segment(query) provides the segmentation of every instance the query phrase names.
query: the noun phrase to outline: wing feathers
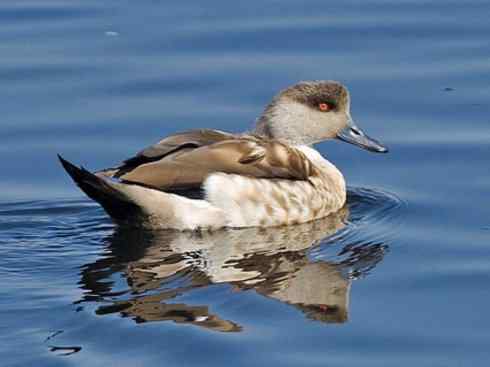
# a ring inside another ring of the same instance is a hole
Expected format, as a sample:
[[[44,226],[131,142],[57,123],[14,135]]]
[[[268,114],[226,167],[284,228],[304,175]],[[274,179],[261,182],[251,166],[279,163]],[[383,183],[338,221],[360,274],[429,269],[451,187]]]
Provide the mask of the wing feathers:
[[[142,151],[136,156],[126,161],[116,172],[107,170],[114,176],[124,181],[135,183],[163,190],[200,187],[207,176],[215,172],[231,173],[260,178],[277,178],[303,180],[308,180],[308,177],[315,174],[314,166],[301,151],[284,143],[250,135],[238,136],[214,130],[197,130],[173,135]]]
[[[265,157],[267,153],[266,149],[264,147],[257,145],[256,145],[252,147],[248,153],[243,154],[243,155],[238,161],[239,163],[244,164],[248,164],[259,161]]]

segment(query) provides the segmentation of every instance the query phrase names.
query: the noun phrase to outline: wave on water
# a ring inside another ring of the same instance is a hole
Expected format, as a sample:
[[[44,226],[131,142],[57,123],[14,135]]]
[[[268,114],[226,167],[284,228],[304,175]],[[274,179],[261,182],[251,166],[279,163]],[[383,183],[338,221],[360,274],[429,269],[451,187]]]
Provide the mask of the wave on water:
[[[350,211],[348,220],[345,227],[333,235],[326,238],[317,245],[311,249],[309,256],[314,261],[335,261],[342,266],[345,275],[353,279],[365,276],[380,262],[389,250],[391,242],[395,239],[401,212],[406,203],[393,193],[374,189],[360,188],[349,188],[348,192],[347,205]]]
[[[219,300],[210,296],[205,304],[179,303],[182,297],[191,298],[196,289],[204,290],[213,285],[231,287],[236,291],[252,290],[263,297],[277,300],[295,307],[309,319],[327,323],[342,323],[348,320],[349,309],[348,300],[352,281],[368,275],[384,257],[396,232],[395,222],[404,203],[393,194],[371,189],[353,188],[348,191],[348,203],[341,211],[321,220],[290,227],[230,229],[206,232],[147,231],[115,227],[99,206],[87,200],[10,202],[0,204],[0,240],[8,244],[1,249],[7,260],[6,265],[20,264],[20,258],[28,258],[26,275],[42,272],[44,277],[69,271],[63,264],[80,263],[78,287],[83,297],[74,301],[75,305],[91,305],[97,315],[116,314],[131,318],[136,322],[171,321],[181,324],[190,324],[222,332],[238,332],[247,327],[239,320],[227,320],[212,310]]]

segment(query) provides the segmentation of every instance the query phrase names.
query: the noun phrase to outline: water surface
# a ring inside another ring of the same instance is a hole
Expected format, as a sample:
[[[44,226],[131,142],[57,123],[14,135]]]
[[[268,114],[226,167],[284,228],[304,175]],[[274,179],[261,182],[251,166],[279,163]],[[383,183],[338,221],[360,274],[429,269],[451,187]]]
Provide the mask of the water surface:
[[[0,352],[4,366],[200,365],[365,366],[449,366],[484,365],[488,362],[490,254],[489,163],[490,151],[490,45],[489,2],[348,0],[340,3],[319,1],[217,2],[212,4],[195,1],[87,1],[27,0],[0,4],[0,68],[2,112],[0,127],[0,326]],[[349,205],[342,212],[318,222],[292,228],[262,230],[220,231],[211,235],[117,230],[99,207],[84,197],[60,168],[55,153],[93,169],[112,165],[171,132],[204,126],[233,131],[248,130],[274,93],[290,84],[307,79],[333,79],[343,81],[351,91],[353,115],[358,125],[390,147],[390,155],[374,155],[336,141],[320,144],[317,148],[343,171],[350,186]]]

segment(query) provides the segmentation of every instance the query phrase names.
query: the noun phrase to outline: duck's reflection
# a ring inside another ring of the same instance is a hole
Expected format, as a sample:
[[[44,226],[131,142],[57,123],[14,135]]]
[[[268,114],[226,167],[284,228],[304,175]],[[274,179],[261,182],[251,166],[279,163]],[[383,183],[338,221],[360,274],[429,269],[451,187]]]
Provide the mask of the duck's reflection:
[[[321,241],[345,227],[349,210],[345,208],[336,214],[318,221],[296,226],[261,229],[256,228],[198,233],[165,232],[147,232],[132,230],[118,230],[110,237],[107,257],[85,266],[83,270],[81,283],[86,292],[83,301],[96,301],[103,304],[97,308],[97,314],[119,313],[138,322],[170,320],[179,323],[188,323],[215,330],[228,332],[239,331],[243,328],[233,321],[223,319],[213,313],[208,305],[191,305],[177,302],[180,297],[193,290],[215,284],[228,283],[237,291],[254,290],[259,294],[291,305],[302,311],[308,318],[323,322],[345,322],[348,318],[350,288],[352,276],[357,276],[366,269],[372,269],[382,258],[386,246],[382,244],[362,243],[345,244],[329,261],[312,260],[308,250],[317,245],[328,247],[333,245]],[[118,282],[116,274],[123,274]],[[121,279],[128,284],[121,287]]]

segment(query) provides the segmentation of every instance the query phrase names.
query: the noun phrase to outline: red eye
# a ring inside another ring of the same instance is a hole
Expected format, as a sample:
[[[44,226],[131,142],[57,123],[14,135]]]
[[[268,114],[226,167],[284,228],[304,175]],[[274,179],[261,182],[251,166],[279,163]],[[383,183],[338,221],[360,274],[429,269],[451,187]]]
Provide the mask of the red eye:
[[[320,103],[318,106],[318,107],[320,110],[321,111],[326,112],[330,110],[331,108],[331,106],[327,103]]]

